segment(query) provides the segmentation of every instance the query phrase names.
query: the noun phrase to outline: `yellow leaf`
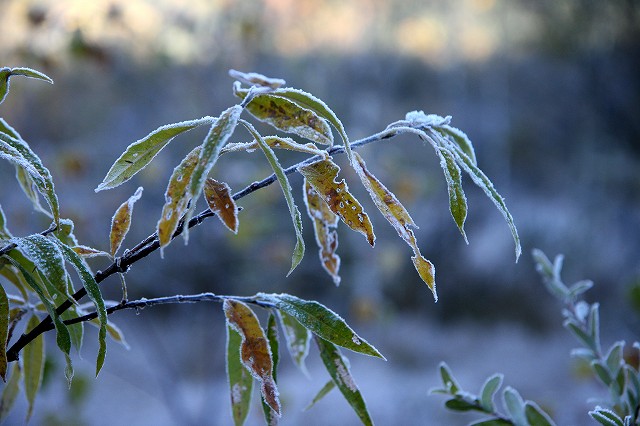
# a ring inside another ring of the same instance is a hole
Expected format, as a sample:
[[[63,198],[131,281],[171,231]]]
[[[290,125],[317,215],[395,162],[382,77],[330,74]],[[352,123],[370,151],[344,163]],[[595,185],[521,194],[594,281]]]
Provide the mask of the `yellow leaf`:
[[[139,187],[133,195],[124,203],[118,208],[112,219],[110,238],[110,254],[113,256],[117,252],[130,228],[131,219],[134,203],[139,200],[142,194],[143,188]]]
[[[225,182],[219,182],[212,178],[206,178],[204,189],[204,195],[209,207],[212,212],[217,214],[217,215],[226,227],[236,234],[238,230],[238,208],[230,193],[230,188]]]
[[[340,168],[330,159],[323,159],[307,165],[303,166],[298,169],[318,193],[329,208],[334,213],[348,226],[353,230],[363,234],[367,239],[370,245],[374,247],[375,241],[375,237],[372,225],[368,216],[364,211],[361,205],[349,191],[346,183],[343,178],[339,183],[336,179]]]

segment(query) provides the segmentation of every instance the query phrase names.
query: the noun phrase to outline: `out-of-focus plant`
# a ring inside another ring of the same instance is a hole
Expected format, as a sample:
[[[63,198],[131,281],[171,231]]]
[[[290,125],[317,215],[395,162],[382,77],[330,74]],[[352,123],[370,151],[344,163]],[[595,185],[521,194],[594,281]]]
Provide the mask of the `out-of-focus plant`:
[[[593,286],[593,282],[586,280],[579,281],[570,286],[565,285],[561,278],[563,256],[558,254],[552,263],[542,251],[535,249],[533,255],[538,270],[548,291],[565,305],[562,311],[564,327],[571,332],[583,346],[572,350],[571,355],[587,362],[595,378],[608,389],[609,399],[601,402],[592,410],[588,412],[592,419],[605,426],[632,426],[640,424],[640,374],[637,366],[624,358],[625,341],[616,341],[607,351],[603,350],[600,338],[599,303],[590,304],[581,299],[582,294]],[[493,399],[503,380],[503,375],[496,374],[487,379],[478,395],[464,391],[456,381],[447,365],[443,362],[440,367],[442,386],[431,392],[451,396],[445,403],[446,408],[455,411],[479,411],[490,417],[470,424],[472,425],[495,426],[504,425],[527,426],[550,426],[555,424],[548,415],[533,401],[525,401],[514,388],[508,387],[503,390],[502,397],[505,414],[496,409]],[[633,342],[633,349],[640,351],[640,342]]]
[[[241,101],[218,115],[162,126],[127,147],[111,167],[95,192],[117,187],[132,179],[174,138],[202,125],[210,128],[204,140],[176,165],[167,185],[164,205],[153,234],[119,254],[131,223],[134,206],[142,195],[142,186],[115,210],[106,252],[79,243],[74,235],[74,222],[61,217],[51,174],[16,130],[0,117],[0,157],[15,165],[18,182],[36,209],[53,219],[49,229],[20,238],[12,235],[0,208],[0,340],[5,345],[0,352],[0,375],[6,382],[0,401],[0,420],[6,416],[22,387],[27,399],[30,419],[42,379],[45,351],[43,333],[55,329],[57,346],[66,358],[66,377],[70,384],[73,377],[72,347],[79,351],[84,337],[84,322],[98,327],[97,375],[105,363],[107,335],[126,345],[121,332],[107,317],[117,311],[170,303],[221,302],[226,319],[227,338],[226,359],[234,424],[243,424],[249,409],[254,381],[260,389],[267,424],[276,423],[281,414],[277,380],[280,340],[277,323],[284,333],[284,342],[295,364],[303,370],[312,337],[332,381],[323,387],[314,402],[336,386],[364,424],[373,424],[363,397],[339,348],[384,359],[378,350],[356,333],[340,316],[322,304],[286,294],[259,293],[249,297],[205,293],[128,301],[124,276],[133,264],[158,249],[161,253],[180,234],[187,240],[189,229],[216,215],[231,232],[238,232],[238,200],[277,181],[281,185],[293,225],[296,242],[292,258],[291,274],[303,258],[302,218],[287,176],[298,171],[303,177],[303,201],[314,230],[321,263],[336,285],[340,282],[337,230],[339,222],[364,236],[372,247],[376,239],[369,216],[350,190],[332,156],[343,153],[377,208],[414,252],[411,261],[437,301],[434,266],[421,253],[413,230],[416,226],[407,211],[392,192],[376,178],[356,149],[363,145],[384,141],[401,134],[412,133],[433,148],[440,161],[448,189],[450,213],[465,239],[466,199],[462,186],[462,171],[466,172],[496,205],[511,229],[518,257],[521,248],[514,222],[501,197],[477,164],[473,146],[465,134],[449,124],[452,119],[415,111],[370,137],[351,142],[338,118],[324,102],[309,93],[283,86],[286,82],[258,74],[232,71],[234,93]],[[208,176],[221,156],[235,152],[249,152],[262,151],[275,173],[233,194],[226,183]],[[0,73],[0,101],[8,94],[10,77],[20,75],[52,82],[46,75],[27,68],[1,68]],[[124,295],[120,301],[104,301],[99,284],[111,275],[119,275]],[[241,115],[247,114],[303,141],[283,136],[263,136]],[[303,153],[307,158],[284,169],[275,152],[282,149]],[[106,257],[112,262],[104,271],[93,272],[87,262],[98,256]],[[267,327],[263,327],[253,311],[258,308],[268,311]],[[196,214],[196,203],[201,196],[208,207]],[[343,144],[335,146],[331,126],[340,134]],[[69,270],[74,270],[82,285],[78,290]],[[246,138],[249,142],[232,142],[231,137]],[[79,303],[87,295],[91,303]],[[9,284],[15,293],[4,291]],[[48,208],[42,206],[41,197],[46,201]],[[25,332],[14,338],[21,327]]]

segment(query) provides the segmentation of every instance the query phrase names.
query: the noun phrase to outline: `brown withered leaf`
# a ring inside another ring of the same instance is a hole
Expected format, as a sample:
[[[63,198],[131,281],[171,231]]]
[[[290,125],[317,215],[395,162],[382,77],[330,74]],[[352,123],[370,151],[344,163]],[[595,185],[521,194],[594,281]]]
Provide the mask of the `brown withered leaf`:
[[[281,412],[277,386],[273,377],[273,362],[268,341],[253,311],[244,303],[226,298],[223,304],[223,308],[229,326],[239,333],[242,339],[240,350],[240,357],[243,364],[252,375],[256,379],[261,383],[261,391],[264,400],[279,416]]]
[[[374,247],[375,241],[375,237],[372,225],[368,216],[364,211],[362,206],[352,194],[348,191],[348,187],[343,178],[340,182],[336,181],[340,168],[330,159],[323,159],[307,165],[302,166],[298,169],[317,192],[333,213],[335,213],[343,222],[353,230],[363,234],[367,239],[370,245]]]
[[[238,208],[230,193],[231,192],[230,188],[226,183],[218,181],[212,178],[206,178],[204,189],[204,195],[210,210],[217,215],[224,225],[230,230],[236,234],[238,231]]]
[[[413,220],[406,209],[398,200],[394,194],[389,190],[368,170],[362,157],[356,152],[354,152],[354,168],[378,209],[394,228],[402,239],[413,249],[414,255],[412,258],[413,263],[421,278],[427,285],[432,292],[437,302],[437,295],[435,285],[435,269],[431,262],[424,258],[421,254],[414,234],[411,228],[417,228]]]
[[[133,211],[133,207],[136,201],[139,200],[142,195],[143,188],[139,187],[133,195],[117,209],[112,219],[110,235],[110,253],[113,257],[120,247],[125,237],[129,230],[131,222],[131,216]]]
[[[336,253],[338,245],[338,236],[335,230],[337,226],[339,218],[329,208],[325,202],[323,202],[319,195],[306,179],[304,181],[304,200],[309,217],[313,220],[315,237],[319,250],[319,256],[323,267],[329,274],[332,278],[335,284],[339,285],[341,279],[338,273],[340,262],[340,258]]]

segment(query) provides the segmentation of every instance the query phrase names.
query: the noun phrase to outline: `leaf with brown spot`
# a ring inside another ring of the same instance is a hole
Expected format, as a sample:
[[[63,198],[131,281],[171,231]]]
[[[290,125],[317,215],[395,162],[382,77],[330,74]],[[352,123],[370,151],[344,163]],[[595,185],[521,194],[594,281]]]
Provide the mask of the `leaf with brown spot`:
[[[264,400],[274,411],[279,416],[281,411],[277,387],[272,375],[273,363],[268,341],[253,311],[244,303],[226,298],[223,304],[223,309],[229,326],[240,334],[242,341],[240,348],[240,356],[242,363],[261,384],[261,392]]]
[[[347,185],[343,178],[340,182],[336,181],[340,168],[330,159],[323,159],[313,163],[299,167],[299,171],[313,187],[327,205],[331,211],[335,214],[348,226],[353,230],[362,234],[366,237],[370,245],[374,247],[375,241],[375,236],[373,231],[373,227],[368,216],[364,211],[362,206],[353,195],[349,192]]]
[[[216,214],[225,226],[234,233],[238,233],[238,208],[230,193],[230,187],[226,183],[218,181],[212,178],[206,178],[204,189],[204,196],[211,211]]]
[[[130,228],[131,218],[135,202],[141,198],[142,194],[143,188],[139,187],[131,197],[117,209],[112,219],[110,235],[110,253],[112,256],[116,254]]]

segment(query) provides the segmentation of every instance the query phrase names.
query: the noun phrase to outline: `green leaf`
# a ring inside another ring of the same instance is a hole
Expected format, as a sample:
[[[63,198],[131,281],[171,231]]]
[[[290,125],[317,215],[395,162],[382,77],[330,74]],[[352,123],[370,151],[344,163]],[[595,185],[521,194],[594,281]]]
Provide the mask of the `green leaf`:
[[[346,323],[343,319],[330,309],[315,301],[307,301],[288,294],[272,294],[258,293],[257,299],[272,304],[278,309],[292,316],[305,327],[315,334],[332,343],[362,354],[378,357],[386,360],[377,350],[365,340],[356,334]]]
[[[442,381],[444,387],[451,395],[455,395],[460,391],[460,387],[457,382],[454,378],[452,373],[449,367],[445,362],[441,362],[439,368],[440,373]]]
[[[242,339],[239,333],[234,330],[231,326],[227,326],[227,340],[226,363],[227,374],[229,383],[232,414],[234,425],[238,426],[244,424],[250,408],[250,404],[253,385],[253,377],[244,366],[240,358],[240,351]]]
[[[318,402],[323,398],[331,391],[336,387],[335,381],[331,380],[330,380],[323,386],[309,404],[302,411],[306,411],[310,409]]]
[[[277,382],[277,370],[279,362],[279,349],[277,325],[275,315],[271,312],[268,318],[266,330],[266,336],[268,341],[273,363],[272,374],[274,382]],[[265,419],[267,425],[277,425],[279,416],[267,403],[263,398],[262,400],[262,406]]]
[[[95,190],[96,192],[113,188],[118,186],[127,181],[151,162],[154,157],[174,138],[179,135],[200,126],[214,123],[216,119],[212,117],[207,116],[200,119],[192,120],[161,126],[143,138],[128,146],[125,151],[113,164],[102,182]]]
[[[491,418],[493,419],[484,420],[476,422],[470,423],[469,426],[513,426],[513,422],[499,418]]]
[[[1,117],[0,118],[0,132],[8,135],[15,139],[21,140],[22,138],[16,129],[14,128],[10,125]]]
[[[610,372],[607,368],[605,364],[598,360],[594,360],[591,364],[591,368],[596,374],[599,379],[607,386],[611,385],[613,379],[610,374]]]
[[[448,400],[445,403],[445,407],[453,411],[458,411],[462,412],[469,411],[484,411],[483,407],[480,406],[476,403],[472,403],[465,400],[460,397],[456,397]]]
[[[594,351],[599,352],[601,351],[600,334],[599,308],[599,303],[595,303],[591,305],[589,313],[587,324],[588,328],[588,332],[593,342],[593,347]]]
[[[24,278],[16,269],[11,263],[10,261],[4,258],[0,258],[0,274],[4,277],[20,291],[21,297],[23,301],[29,300],[29,286],[26,282]]]
[[[321,358],[330,376],[347,401],[354,410],[364,425],[374,425],[361,393],[356,384],[349,370],[349,368],[338,348],[330,342],[318,336],[314,336],[316,342],[318,346]]]
[[[302,222],[301,215],[297,207],[293,198],[291,186],[287,177],[274,152],[264,141],[260,135],[250,123],[242,120],[242,124],[246,127],[258,143],[266,156],[279,182],[285,197],[286,202],[293,222],[296,235],[296,244],[294,248],[294,252],[292,258],[292,265],[287,275],[291,274],[301,261],[304,255],[305,247],[302,232]]]
[[[78,353],[79,353],[82,347],[83,338],[84,334],[84,324],[81,322],[76,324],[66,325],[69,331],[71,342]],[[64,321],[71,320],[79,317],[80,316],[76,310],[76,306],[73,306],[61,314],[61,319]]]
[[[134,194],[125,202],[119,206],[112,218],[109,240],[110,238],[110,255],[115,256],[128,232],[130,228],[132,214],[135,202],[139,200],[142,195],[143,187],[138,187]]]
[[[100,323],[98,337],[99,349],[96,361],[96,377],[103,366],[106,354],[107,315],[105,304],[99,287],[93,275],[82,258],[69,247],[61,243],[58,243],[66,260],[73,266],[81,280],[89,298],[96,307],[97,317]]]
[[[493,399],[495,394],[502,384],[503,380],[503,374],[494,374],[486,380],[482,387],[480,394],[480,403],[484,409],[488,412],[494,412],[494,406]]]
[[[34,210],[42,213],[50,217],[52,217],[51,213],[43,207],[40,201],[39,190],[38,192],[37,186],[32,177],[27,173],[25,169],[16,165],[15,167],[16,171],[16,178],[22,190],[27,197],[31,202],[33,206]]]
[[[7,227],[5,214],[1,206],[0,207],[0,240],[4,240],[12,238],[12,236],[8,228]]]
[[[618,341],[612,345],[607,354],[605,358],[606,360],[606,365],[609,371],[615,375],[617,371],[621,368],[624,363],[623,358],[623,350],[625,343],[624,341]]]
[[[448,188],[450,211],[453,218],[465,240],[468,244],[467,236],[464,230],[464,225],[467,215],[467,206],[466,197],[462,187],[462,180],[461,171],[451,154],[445,149],[440,148],[436,150],[440,158],[440,163],[444,173]]]
[[[3,390],[0,399],[0,423],[4,423],[10,411],[11,410],[20,391],[20,384],[22,377],[22,372],[19,364],[17,361],[14,365],[10,374],[9,380]]]
[[[24,348],[22,358],[24,373],[24,379],[25,393],[28,403],[28,408],[26,420],[28,422],[33,412],[34,402],[41,385],[42,381],[45,357],[44,339],[42,334],[33,340]],[[30,317],[26,330],[30,331],[38,325],[40,320],[34,315]]]
[[[6,355],[6,349],[9,325],[9,301],[4,289],[0,284],[0,376],[5,383],[8,363]]]
[[[534,426],[555,426],[555,424],[548,414],[543,411],[535,402],[531,401],[527,401],[525,404],[525,414],[529,425]]]
[[[282,329],[283,329],[288,351],[295,365],[306,375],[308,375],[305,363],[305,361],[309,351],[309,345],[311,337],[311,332],[292,316],[280,309],[278,312]]]
[[[9,83],[10,77],[15,75],[19,75],[31,78],[39,79],[53,84],[53,80],[44,74],[38,71],[28,68],[24,67],[14,68],[12,69],[5,67],[0,69],[0,103],[3,102],[9,90]]]
[[[503,400],[504,406],[511,418],[514,426],[529,426],[525,414],[525,402],[519,394],[515,389],[511,387],[507,387],[503,392]]]
[[[477,165],[477,162],[473,146],[471,142],[465,133],[458,129],[454,127],[444,124],[446,125],[436,126],[435,128],[440,134],[446,138],[448,137],[452,142],[456,144],[459,149],[469,158],[474,165]]]
[[[575,320],[569,319],[564,322],[564,326],[585,345],[592,349],[595,347],[595,343],[590,335],[585,332]]]
[[[623,422],[621,418],[614,412],[608,409],[599,406],[594,410],[588,413],[594,420],[598,421],[601,425],[608,426],[623,426]]]

